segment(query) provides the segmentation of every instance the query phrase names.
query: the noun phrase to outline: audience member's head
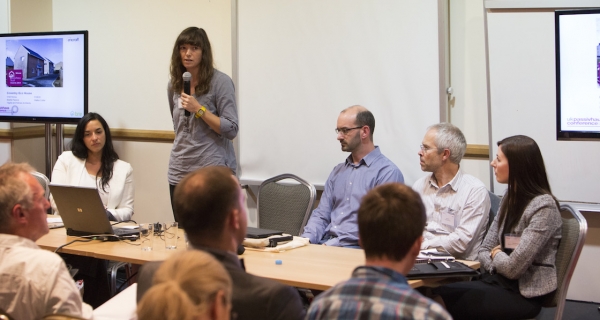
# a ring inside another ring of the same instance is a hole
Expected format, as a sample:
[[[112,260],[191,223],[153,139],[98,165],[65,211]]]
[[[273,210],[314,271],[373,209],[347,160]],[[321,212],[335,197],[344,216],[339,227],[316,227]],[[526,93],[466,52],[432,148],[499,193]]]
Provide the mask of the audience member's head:
[[[337,138],[340,142],[342,147],[342,151],[351,152],[359,151],[364,144],[371,146],[373,143],[373,135],[375,127],[375,119],[372,113],[363,106],[356,105],[347,108],[342,111],[338,117],[336,131],[338,135]]]
[[[138,304],[137,310],[138,318],[142,320],[147,319],[175,319],[179,320],[220,319],[229,319],[231,307],[232,281],[223,266],[209,254],[198,250],[189,250],[172,256],[162,264],[153,277],[153,285]]]
[[[499,210],[500,220],[508,219],[505,226],[510,231],[520,219],[523,212],[530,200],[539,195],[546,194],[552,194],[545,167],[542,155],[538,145],[532,138],[522,135],[516,135],[504,139],[498,142],[497,154],[491,163],[498,182],[508,184],[508,188],[503,202]]]
[[[358,222],[360,243],[365,252],[367,260],[373,259],[378,260],[401,261],[406,258],[413,261],[420,248],[421,238],[426,222],[426,215],[424,206],[419,195],[408,186],[397,183],[389,183],[377,187],[371,190],[363,197],[358,213]]]
[[[205,245],[207,239],[216,242],[225,238],[232,239],[231,243],[227,243],[227,248],[232,247],[234,252],[246,235],[247,222],[245,202],[245,196],[240,187],[238,182],[227,167],[209,166],[188,174],[177,186],[174,193],[174,209],[178,220],[187,234],[192,245],[199,245],[195,242],[200,238]]]
[[[421,170],[428,172],[433,172],[440,168],[445,163],[450,163],[455,165],[459,165],[465,153],[467,144],[464,136],[460,129],[449,123],[443,122],[429,127],[424,137],[419,153],[421,160]]]
[[[27,164],[6,163],[0,167],[0,233],[13,234],[35,241],[48,232],[48,228],[46,214],[50,204],[44,194],[44,190],[40,184],[30,173],[35,170]]]

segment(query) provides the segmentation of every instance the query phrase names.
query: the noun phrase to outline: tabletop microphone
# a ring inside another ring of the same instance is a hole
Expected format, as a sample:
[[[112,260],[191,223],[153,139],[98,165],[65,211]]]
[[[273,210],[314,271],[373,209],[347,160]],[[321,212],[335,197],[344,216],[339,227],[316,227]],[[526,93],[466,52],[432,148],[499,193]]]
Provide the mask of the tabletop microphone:
[[[185,94],[190,95],[191,95],[191,80],[192,76],[190,72],[184,72],[182,78],[183,76],[183,89]],[[190,116],[190,112],[187,110],[185,110],[185,117]]]

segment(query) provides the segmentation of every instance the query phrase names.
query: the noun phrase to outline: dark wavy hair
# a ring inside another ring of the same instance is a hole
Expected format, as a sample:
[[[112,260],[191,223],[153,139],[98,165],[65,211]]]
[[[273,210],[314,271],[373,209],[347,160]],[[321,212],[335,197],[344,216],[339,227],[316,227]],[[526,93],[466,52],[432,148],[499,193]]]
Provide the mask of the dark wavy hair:
[[[76,128],[71,144],[71,150],[75,156],[81,159],[87,159],[88,155],[88,150],[83,140],[85,129],[88,123],[93,120],[96,120],[100,122],[105,132],[105,144],[102,151],[100,170],[95,174],[101,173],[101,187],[106,192],[105,188],[112,177],[113,173],[114,162],[118,160],[119,156],[115,151],[112,143],[112,139],[109,127],[107,123],[103,117],[96,113],[90,112],[81,118]]]
[[[499,220],[498,229],[504,220],[504,228],[505,232],[513,231],[530,201],[537,196],[547,194],[552,196],[556,202],[557,207],[559,207],[558,201],[554,197],[551,192],[542,155],[538,145],[532,138],[522,135],[516,135],[501,140],[497,144],[507,158],[509,171],[508,182],[508,188],[499,211]]]
[[[213,59],[211,46],[207,34],[203,29],[196,27],[189,27],[182,31],[176,40],[173,49],[170,68],[171,81],[173,92],[180,93],[183,89],[183,81],[182,77],[183,73],[187,71],[182,62],[179,47],[185,44],[197,46],[202,50],[201,59],[198,72],[194,77],[198,79],[198,83],[195,89],[195,95],[202,95],[209,92],[211,80],[214,73]]]

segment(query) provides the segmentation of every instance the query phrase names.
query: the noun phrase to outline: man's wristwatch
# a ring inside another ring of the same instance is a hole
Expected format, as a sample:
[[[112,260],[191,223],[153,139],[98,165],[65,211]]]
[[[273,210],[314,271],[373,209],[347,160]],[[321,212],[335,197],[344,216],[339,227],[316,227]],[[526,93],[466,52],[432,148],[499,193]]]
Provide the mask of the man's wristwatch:
[[[195,114],[195,118],[199,118],[203,116],[206,110],[207,109],[203,106],[201,106],[201,107]]]

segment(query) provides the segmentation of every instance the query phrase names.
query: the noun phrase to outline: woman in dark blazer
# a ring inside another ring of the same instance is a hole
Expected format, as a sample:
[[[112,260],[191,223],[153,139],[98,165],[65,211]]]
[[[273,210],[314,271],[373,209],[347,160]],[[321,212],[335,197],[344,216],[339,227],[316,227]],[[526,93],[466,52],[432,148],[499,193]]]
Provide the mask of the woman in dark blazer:
[[[500,209],[483,242],[478,255],[483,273],[482,280],[456,283],[437,288],[433,291],[440,295],[447,309],[455,319],[513,319],[534,318],[540,311],[543,300],[557,289],[557,279],[555,263],[557,249],[561,236],[561,227],[562,223],[558,202],[551,193],[541,152],[535,141],[527,136],[512,136],[498,142],[497,156],[491,163],[498,182],[508,184],[508,188],[502,201]]]

